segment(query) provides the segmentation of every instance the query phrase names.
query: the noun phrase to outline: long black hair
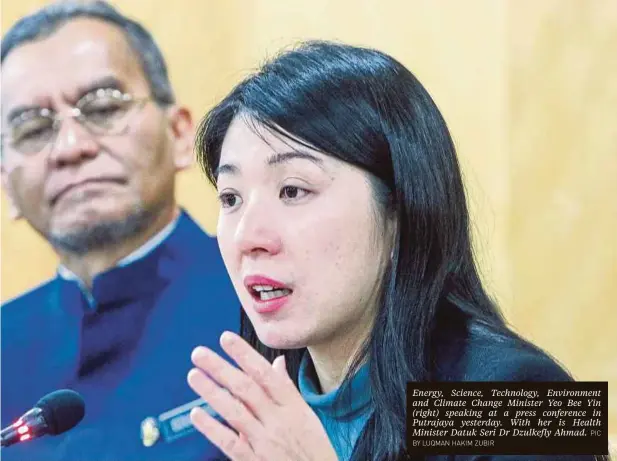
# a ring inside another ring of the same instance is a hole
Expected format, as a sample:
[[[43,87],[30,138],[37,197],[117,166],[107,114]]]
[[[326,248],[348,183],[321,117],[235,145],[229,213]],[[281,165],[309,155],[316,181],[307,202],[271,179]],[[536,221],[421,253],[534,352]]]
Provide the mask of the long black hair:
[[[442,115],[426,90],[408,69],[391,57],[376,50],[322,41],[311,41],[282,53],[240,83],[206,115],[199,128],[196,144],[198,160],[213,185],[224,138],[233,118],[244,115],[278,135],[289,138],[364,170],[371,180],[375,201],[383,214],[395,218],[397,231],[390,265],[383,276],[380,303],[372,331],[345,378],[340,389],[345,389],[353,373],[365,359],[369,363],[372,399],[375,409],[354,451],[353,460],[391,460],[403,456],[405,443],[405,395],[407,381],[433,380],[433,334],[447,308],[488,327],[499,334],[510,335],[500,314],[483,288],[473,256],[469,219],[464,187],[452,139]],[[241,334],[269,360],[284,352],[290,376],[297,379],[298,367],[305,350],[273,350],[260,342],[246,315],[242,313]]]

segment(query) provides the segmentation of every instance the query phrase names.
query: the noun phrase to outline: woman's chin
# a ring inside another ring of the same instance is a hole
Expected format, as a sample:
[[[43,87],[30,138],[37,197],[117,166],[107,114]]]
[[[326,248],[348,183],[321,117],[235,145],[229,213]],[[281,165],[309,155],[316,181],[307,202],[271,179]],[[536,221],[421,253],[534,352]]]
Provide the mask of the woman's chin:
[[[269,348],[276,349],[297,349],[306,347],[306,343],[301,337],[289,335],[289,332],[277,331],[269,328],[267,331],[256,331],[260,341]]]

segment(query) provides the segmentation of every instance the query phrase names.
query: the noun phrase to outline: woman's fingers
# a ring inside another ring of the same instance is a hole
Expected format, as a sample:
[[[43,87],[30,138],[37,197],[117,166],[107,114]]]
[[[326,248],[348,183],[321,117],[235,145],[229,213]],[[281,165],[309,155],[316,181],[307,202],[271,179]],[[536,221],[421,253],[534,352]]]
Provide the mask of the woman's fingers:
[[[292,381],[287,375],[276,371],[268,361],[256,351],[242,338],[236,334],[231,332],[225,332],[221,337],[221,345],[224,351],[232,357],[240,367],[264,389],[274,402],[280,405],[295,403],[300,397]]]
[[[272,364],[272,368],[282,376],[284,377],[288,377],[288,373],[286,367],[285,355],[278,355],[280,356],[276,357]]]
[[[188,382],[191,388],[198,394],[231,426],[237,431],[246,434],[250,439],[261,436],[262,425],[242,402],[238,400],[231,394],[209,378],[200,369],[191,369],[188,375]]]
[[[197,407],[191,410],[190,418],[195,428],[211,441],[214,444],[228,457],[234,461],[253,461],[256,459],[245,437],[241,437],[232,430],[225,426],[202,409]]]
[[[233,461],[286,461],[292,459],[307,459],[307,453],[310,459],[336,460],[336,453],[320,420],[302,398],[287,373],[284,357],[280,356],[271,364],[239,336],[226,332],[221,338],[222,347],[242,369],[236,368],[217,354],[207,348],[199,347],[193,351],[192,360],[197,367],[188,372],[188,381],[191,388],[209,403],[211,407],[227,424],[221,423],[201,409],[196,408],[191,411],[191,419],[196,428],[216,445]]]
[[[241,400],[252,413],[260,420],[268,413],[273,402],[261,387],[248,375],[235,367],[214,352],[204,347],[196,347],[191,356],[192,362],[215,381],[234,395],[237,399]]]

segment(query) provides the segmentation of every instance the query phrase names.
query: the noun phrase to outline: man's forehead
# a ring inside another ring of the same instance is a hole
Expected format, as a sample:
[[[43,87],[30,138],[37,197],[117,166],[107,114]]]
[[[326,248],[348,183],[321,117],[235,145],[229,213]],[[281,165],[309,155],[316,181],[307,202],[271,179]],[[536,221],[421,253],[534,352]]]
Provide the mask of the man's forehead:
[[[75,98],[81,87],[89,86],[92,82],[111,75],[118,80],[128,82],[137,79],[145,80],[136,53],[132,50],[122,31],[114,25],[96,19],[86,18],[78,18],[69,21],[45,38],[23,44],[10,52],[2,64],[2,101],[3,111],[17,104],[49,104],[49,100],[60,98]]]

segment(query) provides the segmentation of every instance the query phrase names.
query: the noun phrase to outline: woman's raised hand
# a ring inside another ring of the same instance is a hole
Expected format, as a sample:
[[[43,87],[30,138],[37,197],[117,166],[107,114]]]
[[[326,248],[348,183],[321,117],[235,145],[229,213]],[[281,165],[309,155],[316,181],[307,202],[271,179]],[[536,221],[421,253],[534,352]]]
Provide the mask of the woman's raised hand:
[[[188,374],[189,385],[201,397],[226,421],[228,427],[197,406],[191,412],[191,419],[195,427],[233,461],[337,461],[337,456],[324,428],[316,415],[304,400],[287,373],[284,356],[280,356],[271,364],[238,335],[226,331],[221,337],[221,347],[240,366],[239,370],[210,349],[198,347],[194,350],[191,357],[195,367]]]

